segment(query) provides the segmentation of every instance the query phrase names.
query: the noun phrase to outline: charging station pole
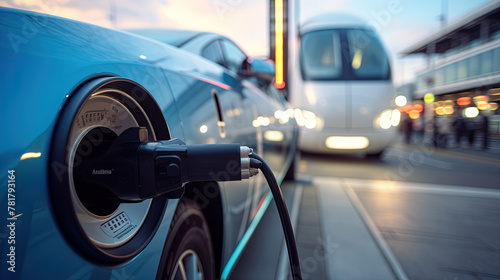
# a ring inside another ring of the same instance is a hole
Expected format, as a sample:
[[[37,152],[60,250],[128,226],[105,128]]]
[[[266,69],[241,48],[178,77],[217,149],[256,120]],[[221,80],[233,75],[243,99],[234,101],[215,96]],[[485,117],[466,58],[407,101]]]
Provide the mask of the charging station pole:
[[[269,25],[270,43],[270,57],[275,63],[276,70],[275,79],[275,88],[287,91],[288,73],[288,30],[289,0],[270,0],[270,13],[269,17],[270,21]]]

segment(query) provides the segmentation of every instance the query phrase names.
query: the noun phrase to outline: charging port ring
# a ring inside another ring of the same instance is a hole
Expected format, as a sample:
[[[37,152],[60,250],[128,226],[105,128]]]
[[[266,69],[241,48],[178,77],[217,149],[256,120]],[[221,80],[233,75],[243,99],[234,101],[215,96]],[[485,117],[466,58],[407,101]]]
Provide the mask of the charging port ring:
[[[128,240],[118,246],[103,246],[88,236],[78,219],[72,199],[72,191],[70,187],[70,142],[69,135],[78,112],[90,98],[100,91],[107,90],[125,93],[114,97],[118,101],[133,107],[132,103],[140,104],[149,120],[158,140],[169,140],[170,136],[166,122],[161,110],[148,91],[138,84],[130,80],[118,77],[102,77],[90,81],[77,88],[69,97],[59,117],[53,137],[50,159],[50,188],[53,208],[61,229],[70,243],[85,255],[93,260],[114,263],[126,261],[142,251],[152,238],[160,223],[168,201],[163,197],[158,197],[151,200],[148,212],[137,232]],[[122,218],[118,212],[110,218]]]

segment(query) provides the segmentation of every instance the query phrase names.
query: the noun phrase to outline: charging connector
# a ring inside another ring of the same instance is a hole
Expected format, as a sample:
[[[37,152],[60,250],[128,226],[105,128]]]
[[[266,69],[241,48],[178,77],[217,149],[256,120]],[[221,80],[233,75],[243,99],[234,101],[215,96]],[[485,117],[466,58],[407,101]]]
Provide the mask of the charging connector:
[[[250,167],[250,160],[251,148],[234,144],[187,145],[178,139],[148,142],[146,128],[134,127],[126,130],[118,136],[112,136],[94,140],[90,137],[81,141],[79,149],[93,148],[91,153],[80,153],[88,154],[73,170],[76,180],[80,183],[103,187],[118,200],[124,202],[142,201],[149,198],[164,195],[169,198],[180,198],[184,192],[183,185],[188,182],[207,181],[230,181],[246,179],[257,174],[259,169]],[[108,131],[100,131],[99,135],[110,135],[110,131],[105,128],[94,128]]]

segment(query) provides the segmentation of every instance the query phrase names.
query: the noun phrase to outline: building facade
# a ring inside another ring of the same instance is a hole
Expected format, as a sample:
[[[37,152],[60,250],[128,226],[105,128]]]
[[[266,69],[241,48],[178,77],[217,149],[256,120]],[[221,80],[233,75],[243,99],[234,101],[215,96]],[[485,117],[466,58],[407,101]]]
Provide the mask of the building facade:
[[[498,107],[500,100],[500,1],[491,1],[444,27],[434,34],[401,51],[403,55],[425,54],[427,58],[427,66],[416,73],[416,83],[413,98],[423,100],[425,96],[430,94],[434,96],[432,104],[425,107],[433,110],[433,114],[426,114],[430,117],[437,115],[464,114],[464,117],[473,118],[489,118],[490,133],[500,133],[500,111]]]

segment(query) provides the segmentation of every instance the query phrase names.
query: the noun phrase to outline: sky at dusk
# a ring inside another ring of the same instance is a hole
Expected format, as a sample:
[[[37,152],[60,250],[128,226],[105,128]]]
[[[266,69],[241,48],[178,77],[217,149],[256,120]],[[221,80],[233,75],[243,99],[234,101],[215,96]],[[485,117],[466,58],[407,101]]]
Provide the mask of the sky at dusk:
[[[144,27],[162,27],[200,30],[221,33],[233,39],[251,56],[268,56],[269,1],[263,0],[118,0],[0,0],[0,6],[24,9],[65,17],[107,27],[121,29]],[[438,31],[440,27],[439,16],[442,12],[442,6],[446,7],[449,23],[485,4],[490,0],[330,0],[301,0],[297,5],[301,21],[323,12],[332,11],[354,14],[370,22],[378,31],[391,54],[395,84],[399,85],[413,81],[415,71],[424,65],[423,57],[409,57],[402,59],[398,52],[405,48]]]

